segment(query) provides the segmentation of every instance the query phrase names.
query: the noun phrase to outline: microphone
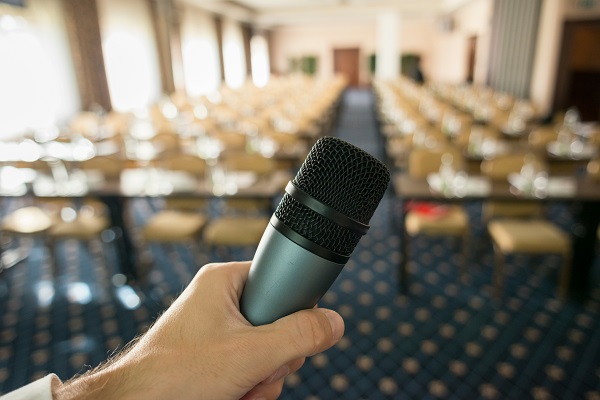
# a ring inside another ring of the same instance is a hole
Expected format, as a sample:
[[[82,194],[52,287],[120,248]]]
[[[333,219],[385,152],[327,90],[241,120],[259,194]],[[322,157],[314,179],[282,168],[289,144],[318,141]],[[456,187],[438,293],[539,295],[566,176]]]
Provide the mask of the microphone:
[[[370,229],[368,224],[389,183],[390,175],[386,167],[376,158],[359,148],[338,138],[324,136],[315,143],[294,179],[287,184],[284,195],[269,222],[257,248],[240,302],[241,313],[255,326],[269,323],[297,311],[314,307],[333,283],[343,268],[360,239]]]

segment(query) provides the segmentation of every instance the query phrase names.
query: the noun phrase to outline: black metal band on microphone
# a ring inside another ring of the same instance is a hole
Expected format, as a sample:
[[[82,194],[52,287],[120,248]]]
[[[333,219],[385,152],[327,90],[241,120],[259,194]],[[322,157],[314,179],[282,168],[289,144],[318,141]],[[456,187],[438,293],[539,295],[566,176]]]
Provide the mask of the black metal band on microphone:
[[[341,226],[361,235],[365,235],[370,227],[345,215],[324,203],[323,203],[297,187],[291,180],[286,186],[285,191],[294,199],[305,206]]]
[[[345,256],[334,252],[325,248],[324,247],[305,238],[299,234],[282,222],[274,215],[270,218],[270,224],[278,231],[289,239],[303,248],[327,260],[340,264],[344,264],[349,260],[350,256]]]

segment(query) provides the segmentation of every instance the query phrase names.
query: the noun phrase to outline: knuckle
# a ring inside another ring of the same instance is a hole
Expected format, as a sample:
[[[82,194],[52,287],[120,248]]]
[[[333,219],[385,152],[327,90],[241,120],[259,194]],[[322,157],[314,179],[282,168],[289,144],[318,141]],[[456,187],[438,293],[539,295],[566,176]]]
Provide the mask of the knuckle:
[[[201,276],[210,275],[214,275],[218,273],[220,269],[222,264],[215,263],[211,263],[205,265],[200,268],[199,269],[195,277],[197,278]]]

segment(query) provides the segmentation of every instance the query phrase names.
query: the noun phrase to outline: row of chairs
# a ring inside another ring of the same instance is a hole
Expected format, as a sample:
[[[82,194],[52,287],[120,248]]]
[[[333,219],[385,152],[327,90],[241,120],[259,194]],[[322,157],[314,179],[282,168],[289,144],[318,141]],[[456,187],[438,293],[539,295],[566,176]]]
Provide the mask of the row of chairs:
[[[245,246],[256,246],[268,222],[268,215],[272,208],[271,199],[261,198],[229,198],[222,201],[223,205],[220,215],[210,216],[208,199],[193,197],[173,197],[165,197],[162,209],[149,217],[140,230],[142,245],[149,243],[190,243],[197,249],[196,254],[198,261],[203,249],[209,251],[216,247]],[[58,272],[56,258],[53,250],[58,240],[73,239],[87,241],[101,238],[104,231],[110,228],[111,224],[106,207],[99,200],[90,198],[78,199],[59,198],[57,199],[36,199],[36,204],[20,208],[4,217],[1,222],[0,233],[4,236],[19,237],[30,236],[43,238],[52,254],[55,276]],[[258,177],[270,174],[276,169],[275,160],[256,154],[241,153],[222,160],[222,167],[231,173],[242,172],[254,173]],[[206,161],[198,157],[184,154],[162,160],[160,166],[169,170],[184,172],[204,180],[209,170]],[[122,170],[122,165],[109,158],[103,157],[96,157],[82,164],[85,168],[99,171],[108,179],[117,178]],[[70,211],[64,216],[65,209]]]
[[[532,107],[505,96],[497,96],[491,91],[476,93],[469,88],[452,89],[444,85],[418,86],[406,80],[392,82],[377,82],[375,87],[378,98],[378,109],[388,157],[395,167],[421,179],[440,170],[443,156],[448,153],[454,161],[454,169],[487,176],[492,180],[506,181],[510,174],[520,172],[524,164],[526,154],[533,154],[540,170],[563,174],[571,174],[581,166],[582,162],[548,164],[547,146],[554,141],[570,141],[579,139],[565,117],[556,121],[554,125],[531,128]],[[567,292],[570,269],[571,247],[569,236],[545,218],[540,202],[510,202],[484,201],[483,219],[493,245],[495,257],[493,280],[495,297],[499,297],[502,291],[506,255],[516,253],[540,254],[545,253],[559,254],[564,258],[559,281],[559,296],[564,297]],[[409,236],[425,235],[452,236],[462,239],[463,249],[462,278],[466,276],[467,253],[470,237],[470,220],[462,205],[444,205],[444,212],[433,219],[417,208],[408,211],[405,221],[405,229]],[[513,151],[484,156],[481,161],[464,159],[475,143],[502,144]],[[600,132],[592,132],[586,140],[593,146],[600,137]],[[487,120],[477,113],[478,108],[494,110]],[[592,174],[597,161],[592,161],[588,166],[588,173]],[[516,119],[521,124],[511,125]],[[521,130],[503,133],[517,128]]]
[[[501,296],[504,280],[505,256],[513,254],[559,254],[563,260],[558,282],[558,296],[564,298],[568,293],[571,265],[571,245],[569,235],[544,217],[541,204],[537,202],[504,202],[491,200],[484,203],[483,217],[494,248],[495,260],[493,278],[494,294],[497,299]],[[464,279],[467,272],[467,257],[470,238],[470,222],[467,213],[462,205],[447,206],[443,215],[434,218],[417,210],[407,211],[404,228],[411,238],[418,235],[437,236],[452,236],[461,239],[463,243],[463,262],[461,266],[461,275]],[[460,169],[461,155],[452,148],[434,149],[416,149],[409,155],[408,174],[424,180],[428,175],[439,171],[444,155],[452,154],[456,167]],[[514,154],[483,161],[480,172],[492,180],[505,181],[510,174],[519,173],[524,164],[526,155]],[[589,163],[588,170],[591,175],[595,175],[596,179],[600,178],[598,161]]]
[[[142,237],[145,242],[189,242],[200,245],[210,251],[216,247],[252,246],[257,245],[268,222],[268,214],[271,209],[271,200],[264,198],[233,198],[225,198],[222,202],[222,215],[211,219],[208,215],[209,200],[196,198],[165,198],[165,209],[151,216],[142,230]],[[273,172],[275,167],[272,159],[255,155],[240,154],[224,160],[224,168],[230,172],[249,172],[261,176],[265,176]],[[207,164],[202,160],[191,156],[174,158],[166,165],[170,170],[188,172],[200,175],[206,174]]]

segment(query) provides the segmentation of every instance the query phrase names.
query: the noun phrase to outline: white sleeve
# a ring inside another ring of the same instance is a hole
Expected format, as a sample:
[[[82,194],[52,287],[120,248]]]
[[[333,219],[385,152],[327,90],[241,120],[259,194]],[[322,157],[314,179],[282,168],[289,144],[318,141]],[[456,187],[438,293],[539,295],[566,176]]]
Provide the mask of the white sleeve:
[[[42,378],[27,385],[0,397],[0,400],[52,400],[52,384],[54,379],[60,379],[54,374],[50,374]]]

